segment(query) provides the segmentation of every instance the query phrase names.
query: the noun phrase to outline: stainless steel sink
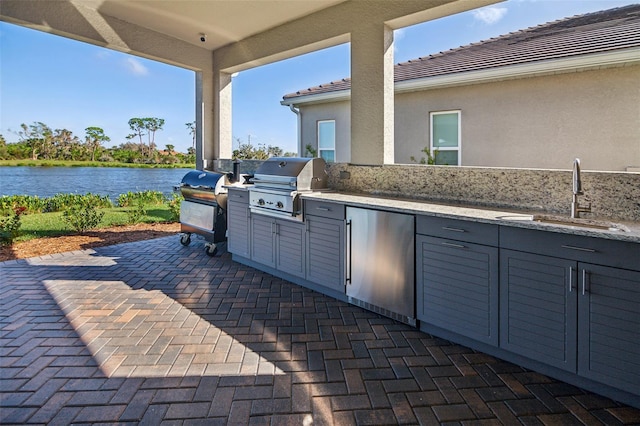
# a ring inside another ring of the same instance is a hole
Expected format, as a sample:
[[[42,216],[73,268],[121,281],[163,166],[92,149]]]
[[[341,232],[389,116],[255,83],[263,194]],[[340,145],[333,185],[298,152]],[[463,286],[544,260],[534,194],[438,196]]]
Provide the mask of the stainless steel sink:
[[[610,222],[580,218],[573,218],[562,216],[535,214],[532,215],[518,214],[499,216],[498,219],[514,221],[531,221],[550,224],[600,230],[608,231],[625,232],[628,230],[622,225]]]

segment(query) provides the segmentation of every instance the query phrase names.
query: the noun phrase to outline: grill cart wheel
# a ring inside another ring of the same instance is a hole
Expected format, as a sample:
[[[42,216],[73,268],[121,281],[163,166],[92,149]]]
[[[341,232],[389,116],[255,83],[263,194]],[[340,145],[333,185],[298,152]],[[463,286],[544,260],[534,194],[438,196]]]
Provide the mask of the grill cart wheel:
[[[187,246],[190,244],[191,240],[191,234],[189,233],[183,233],[180,238],[180,242],[183,246]]]
[[[205,247],[205,252],[207,255],[212,257],[216,255],[218,251],[218,249],[215,244],[206,244]]]

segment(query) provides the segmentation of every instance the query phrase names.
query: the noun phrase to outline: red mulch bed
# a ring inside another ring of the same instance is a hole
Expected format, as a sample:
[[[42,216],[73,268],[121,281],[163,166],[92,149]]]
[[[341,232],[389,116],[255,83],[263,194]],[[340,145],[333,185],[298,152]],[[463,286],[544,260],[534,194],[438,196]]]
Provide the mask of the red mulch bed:
[[[150,239],[174,235],[180,231],[180,223],[162,223],[150,224],[141,223],[133,225],[121,226],[88,231],[80,235],[73,235],[43,238],[15,243],[11,246],[0,246],[0,261],[4,261],[16,259],[22,259],[41,256],[49,254],[86,249],[116,244]]]

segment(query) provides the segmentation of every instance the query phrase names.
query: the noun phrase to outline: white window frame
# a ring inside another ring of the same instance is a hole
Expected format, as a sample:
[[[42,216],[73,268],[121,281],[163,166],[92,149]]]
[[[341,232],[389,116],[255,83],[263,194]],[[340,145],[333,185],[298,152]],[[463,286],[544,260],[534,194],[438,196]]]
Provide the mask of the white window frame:
[[[430,123],[429,127],[430,127],[429,133],[430,149],[431,154],[435,157],[435,152],[436,150],[440,152],[447,151],[457,151],[457,166],[462,166],[462,161],[461,154],[462,150],[461,143],[462,145],[461,130],[461,110],[449,110],[445,111],[434,111],[429,113]],[[457,128],[458,136],[457,147],[434,147],[434,116],[441,115],[445,114],[457,114]]]
[[[336,120],[332,119],[327,120],[317,120],[317,126],[316,141],[318,150],[317,155],[318,157],[322,158],[322,151],[333,151],[333,162],[336,162]],[[333,144],[332,148],[320,148],[320,128],[322,123],[333,123]]]

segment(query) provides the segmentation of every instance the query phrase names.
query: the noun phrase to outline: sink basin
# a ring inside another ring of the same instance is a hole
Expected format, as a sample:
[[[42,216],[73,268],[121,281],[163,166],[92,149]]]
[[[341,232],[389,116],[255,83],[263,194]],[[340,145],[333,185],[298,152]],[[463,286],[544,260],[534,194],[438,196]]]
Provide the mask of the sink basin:
[[[545,215],[539,214],[529,215],[515,214],[513,215],[507,215],[498,217],[499,219],[517,221],[531,221],[550,224],[601,230],[610,231],[624,232],[627,230],[621,225],[605,221],[577,218],[573,218],[562,216]]]

